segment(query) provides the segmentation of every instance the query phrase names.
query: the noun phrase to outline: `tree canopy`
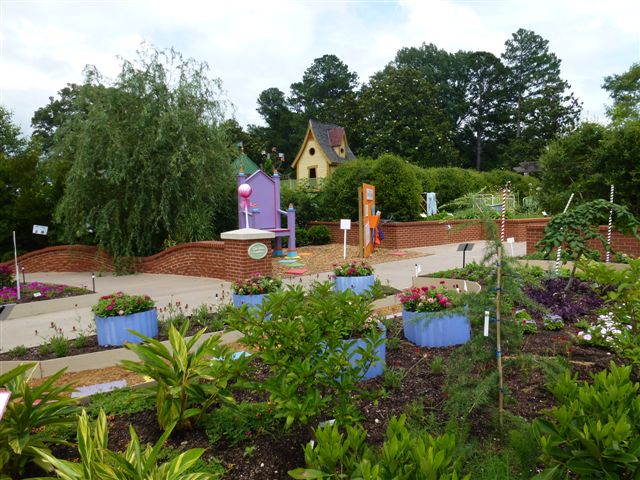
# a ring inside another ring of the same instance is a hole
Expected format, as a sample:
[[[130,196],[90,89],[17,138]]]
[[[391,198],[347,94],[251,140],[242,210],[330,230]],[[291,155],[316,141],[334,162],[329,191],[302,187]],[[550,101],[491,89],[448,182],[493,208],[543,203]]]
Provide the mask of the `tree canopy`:
[[[105,82],[96,68],[90,67],[86,69],[85,84],[101,88],[81,88],[71,102],[74,115],[67,116],[56,132],[55,154],[70,159],[72,165],[68,175],[64,195],[57,207],[56,217],[68,242],[93,240],[117,257],[153,254],[167,243],[211,239],[215,233],[235,223],[235,218],[227,219],[233,190],[230,162],[233,152],[221,123],[225,105],[220,93],[220,81],[207,77],[207,65],[186,59],[176,52],[145,49],[135,62],[124,61],[121,72],[113,83]]]

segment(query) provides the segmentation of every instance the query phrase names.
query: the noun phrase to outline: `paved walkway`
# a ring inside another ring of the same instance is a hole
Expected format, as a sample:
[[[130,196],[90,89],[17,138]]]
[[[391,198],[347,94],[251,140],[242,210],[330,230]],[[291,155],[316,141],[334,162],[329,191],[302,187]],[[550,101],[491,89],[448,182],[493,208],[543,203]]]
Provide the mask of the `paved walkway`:
[[[141,274],[118,276],[107,274],[95,279],[95,294],[43,302],[36,302],[19,306],[11,313],[9,319],[0,320],[0,351],[7,351],[19,345],[30,346],[39,345],[54,333],[51,324],[63,329],[64,334],[72,339],[76,334],[73,329],[89,332],[93,324],[93,316],[90,309],[99,296],[117,291],[124,291],[131,294],[149,294],[159,308],[175,306],[177,302],[192,309],[204,304],[218,306],[230,301],[230,283],[216,279],[173,275]],[[382,283],[401,289],[410,287],[416,264],[420,265],[423,274],[462,266],[462,253],[456,251],[458,243],[438,246],[404,249],[423,253],[427,256],[375,265],[376,273]],[[28,274],[26,280],[56,283],[92,288],[91,273],[63,273],[49,272]],[[287,280],[286,283],[301,283],[306,286],[317,280],[325,280],[328,273],[310,275]],[[480,260],[484,256],[485,242],[475,242],[473,251],[466,253],[466,261]],[[524,255],[526,246],[524,242],[514,244],[514,255]],[[511,253],[508,245],[506,253]]]

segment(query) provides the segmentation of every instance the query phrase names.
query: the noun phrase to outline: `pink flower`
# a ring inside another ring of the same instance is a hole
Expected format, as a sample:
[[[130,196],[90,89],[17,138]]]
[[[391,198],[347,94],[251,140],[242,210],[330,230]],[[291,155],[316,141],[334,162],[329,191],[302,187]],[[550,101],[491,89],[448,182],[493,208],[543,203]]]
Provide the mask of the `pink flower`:
[[[125,311],[124,313],[124,310],[119,310],[118,313],[120,315],[124,315]]]
[[[108,305],[106,308],[107,311],[112,311],[113,309],[113,305]]]

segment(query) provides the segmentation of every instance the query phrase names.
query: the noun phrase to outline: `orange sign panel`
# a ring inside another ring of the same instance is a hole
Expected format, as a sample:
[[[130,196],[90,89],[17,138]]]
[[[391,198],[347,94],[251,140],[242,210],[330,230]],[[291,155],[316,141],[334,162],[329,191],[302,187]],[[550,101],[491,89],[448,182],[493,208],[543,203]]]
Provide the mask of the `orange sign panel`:
[[[360,225],[362,252],[363,257],[366,258],[373,252],[375,244],[375,230],[377,229],[380,217],[376,210],[375,201],[375,186],[367,184],[363,184],[361,198],[361,212]]]

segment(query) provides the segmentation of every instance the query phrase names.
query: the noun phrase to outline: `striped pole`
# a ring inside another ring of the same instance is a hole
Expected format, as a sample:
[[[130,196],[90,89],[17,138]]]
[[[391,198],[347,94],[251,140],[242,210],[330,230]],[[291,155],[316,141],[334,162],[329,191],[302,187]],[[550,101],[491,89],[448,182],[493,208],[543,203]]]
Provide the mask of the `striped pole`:
[[[562,245],[558,246],[556,259],[555,268],[554,270],[556,275],[558,274],[560,264]],[[566,213],[571,203],[574,196],[574,193],[572,193],[567,203],[563,212],[564,213]]]
[[[605,257],[605,262],[608,263],[610,262],[611,245],[612,237],[612,228],[613,212],[613,208],[611,208],[609,218],[608,224],[607,243],[607,247]],[[610,191],[610,203],[613,204],[614,200],[614,186],[612,183]]]
[[[506,202],[507,188],[505,187],[502,191],[502,204],[501,223],[501,227],[500,238],[501,242],[505,243],[505,234],[506,212]]]

